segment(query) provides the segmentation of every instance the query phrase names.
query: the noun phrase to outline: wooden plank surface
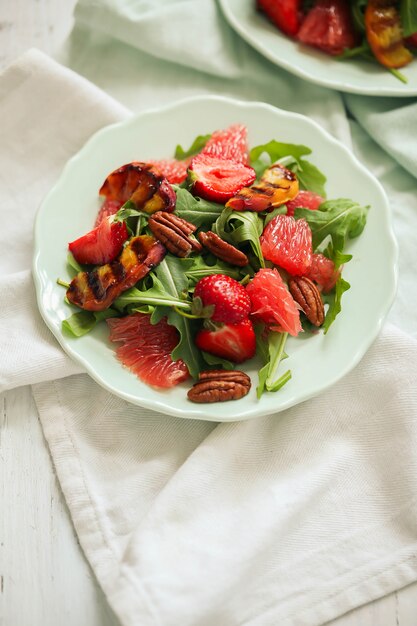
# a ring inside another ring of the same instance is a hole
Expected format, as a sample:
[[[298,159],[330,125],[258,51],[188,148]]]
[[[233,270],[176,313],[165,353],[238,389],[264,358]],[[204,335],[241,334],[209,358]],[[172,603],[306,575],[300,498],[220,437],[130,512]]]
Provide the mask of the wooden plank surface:
[[[29,387],[0,394],[0,626],[118,626],[119,622],[110,609],[81,551],[68,514],[42,433]],[[0,0],[0,70],[27,49],[34,46],[52,55],[71,30],[74,0]],[[395,593],[362,607],[332,622],[327,626],[417,626],[417,583]]]

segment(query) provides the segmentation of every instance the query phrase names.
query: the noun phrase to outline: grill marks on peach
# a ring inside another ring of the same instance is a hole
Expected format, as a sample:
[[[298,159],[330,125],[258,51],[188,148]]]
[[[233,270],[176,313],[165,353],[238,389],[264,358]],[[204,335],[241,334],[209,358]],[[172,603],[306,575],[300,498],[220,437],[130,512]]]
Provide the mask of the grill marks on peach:
[[[83,309],[93,311],[100,311],[109,307],[112,303],[122,292],[131,287],[144,276],[164,258],[166,251],[163,245],[150,236],[144,235],[132,239],[122,252],[118,260],[98,267],[90,271],[79,272],[72,281],[67,291],[67,297],[70,302]]]

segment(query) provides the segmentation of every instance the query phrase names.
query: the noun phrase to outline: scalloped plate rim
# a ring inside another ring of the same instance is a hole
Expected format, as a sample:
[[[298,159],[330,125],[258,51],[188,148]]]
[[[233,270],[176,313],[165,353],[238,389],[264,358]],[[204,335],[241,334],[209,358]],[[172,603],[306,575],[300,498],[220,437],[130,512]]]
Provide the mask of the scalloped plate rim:
[[[234,403],[229,403],[210,405],[191,405],[185,416],[184,411],[157,397],[138,397],[137,393],[123,393],[113,385],[94,368],[88,358],[79,354],[74,348],[72,343],[83,339],[67,339],[56,327],[51,319],[45,304],[45,282],[42,277],[42,251],[40,245],[40,239],[42,235],[42,219],[49,201],[65,182],[66,175],[76,164],[84,159],[84,155],[107,135],[117,133],[119,128],[128,128],[144,121],[147,117],[166,113],[173,114],[188,105],[206,105],[216,102],[242,109],[265,109],[280,117],[302,121],[312,127],[326,141],[338,147],[353,166],[365,172],[384,198],[389,211],[389,204],[381,184],[366,169],[350,151],[313,120],[297,113],[285,111],[261,102],[245,102],[221,96],[198,96],[183,99],[165,107],[156,107],[105,127],[94,133],[84,145],[65,165],[60,176],[41,204],[35,221],[35,245],[33,261],[33,271],[38,307],[45,322],[66,353],[85,368],[88,374],[98,383],[112,393],[135,405],[183,418],[230,422],[260,417],[284,410],[314,397],[340,380],[358,364],[378,334],[395,297],[397,281],[398,250],[391,223],[388,220],[386,234],[391,246],[392,270],[392,279],[387,292],[385,306],[376,319],[373,334],[369,335],[367,343],[359,346],[354,357],[332,377],[328,378],[322,386],[309,393],[300,393],[296,399],[290,399],[273,408],[261,405],[262,398],[255,408],[244,408],[245,398],[239,401],[239,407]],[[243,412],[237,416],[219,415],[221,407],[232,404]],[[148,387],[139,381],[139,386]]]

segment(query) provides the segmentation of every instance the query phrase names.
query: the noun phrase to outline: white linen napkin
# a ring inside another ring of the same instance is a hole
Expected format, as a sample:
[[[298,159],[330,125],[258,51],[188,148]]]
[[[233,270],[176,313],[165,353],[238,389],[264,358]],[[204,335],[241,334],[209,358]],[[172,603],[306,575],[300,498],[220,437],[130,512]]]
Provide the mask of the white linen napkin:
[[[125,626],[149,625],[182,626],[252,625],[315,626],[417,579],[416,480],[417,342],[393,326],[386,329],[354,372],[323,395],[278,415],[246,422],[219,425],[169,417],[132,406],[102,390],[84,373],[54,381],[59,376],[80,371],[65,357],[39,321],[30,321],[35,309],[27,280],[20,289],[10,290],[7,301],[0,285],[2,346],[12,327],[15,339],[1,355],[5,388],[28,381],[53,380],[32,386],[41,421],[80,542],[114,610]],[[7,176],[0,180],[10,195],[1,207],[5,249],[11,254],[2,272],[9,290],[16,273],[28,273],[30,260],[30,233],[35,209],[65,162],[99,126],[127,115],[125,110],[86,81],[32,51],[0,77],[0,116],[5,122],[0,151],[0,173],[8,160]],[[400,168],[371,146],[357,144],[384,181]],[[18,330],[27,323],[31,329],[20,344]],[[24,348],[28,354],[26,368],[16,366]],[[40,379],[35,371],[40,358],[46,365]],[[408,185],[411,177],[403,172],[400,181]],[[15,366],[15,384],[6,373]],[[16,227],[14,220],[16,215],[26,216]],[[399,204],[406,196],[403,189],[398,192]],[[412,325],[414,313],[403,321]],[[13,235],[14,248],[6,245]],[[406,249],[412,242],[403,237]]]

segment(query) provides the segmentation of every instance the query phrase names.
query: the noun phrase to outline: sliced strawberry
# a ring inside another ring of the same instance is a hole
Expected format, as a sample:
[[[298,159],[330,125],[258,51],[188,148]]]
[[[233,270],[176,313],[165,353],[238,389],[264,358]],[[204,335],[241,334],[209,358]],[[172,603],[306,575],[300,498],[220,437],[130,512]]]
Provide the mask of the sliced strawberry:
[[[200,154],[193,158],[189,168],[193,173],[194,182],[193,185],[193,193],[207,200],[224,203],[235,195],[244,187],[251,185],[256,180],[256,172],[250,167],[232,160],[215,157],[210,155]]]
[[[174,159],[158,160],[152,160],[146,161],[156,167],[168,181],[171,184],[180,184],[186,179],[188,167],[191,160],[190,158],[181,161]]]
[[[226,275],[220,274],[213,274],[202,278],[197,282],[194,292],[194,297],[200,297],[204,307],[214,305],[214,312],[210,318],[214,321],[219,322],[236,323],[249,316],[251,306],[250,299],[244,287],[234,279]]]
[[[352,20],[349,4],[347,0],[318,0],[307,14],[298,32],[297,37],[300,42],[316,47],[331,55],[337,55],[342,53],[345,49],[354,47],[356,43],[356,36]]]
[[[211,136],[201,153],[225,159],[229,159],[247,165],[249,162],[249,150],[247,140],[247,128],[242,124],[235,124],[223,130],[216,130]]]
[[[292,37],[296,35],[300,26],[300,0],[257,0],[258,9],[262,10],[273,23],[284,33]]]
[[[252,323],[249,319],[245,319],[235,324],[223,324],[212,330],[204,328],[197,333],[195,341],[198,348],[209,353],[231,361],[236,363],[240,363],[254,356],[256,348],[256,339]]]
[[[95,227],[99,226],[102,221],[106,218],[110,216],[115,214],[121,207],[123,203],[119,201],[105,199],[100,209],[98,214],[94,225]]]
[[[300,190],[295,198],[285,203],[287,208],[287,216],[293,216],[295,208],[306,208],[312,210],[317,210],[320,205],[324,202],[324,198],[317,194],[310,191]]]
[[[113,217],[109,216],[104,219],[96,228],[69,244],[69,249],[77,262],[81,264],[102,265],[110,262],[116,259],[120,252],[124,243],[128,238],[128,232],[125,222],[114,222]]]

